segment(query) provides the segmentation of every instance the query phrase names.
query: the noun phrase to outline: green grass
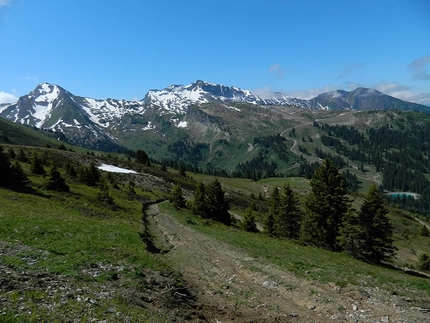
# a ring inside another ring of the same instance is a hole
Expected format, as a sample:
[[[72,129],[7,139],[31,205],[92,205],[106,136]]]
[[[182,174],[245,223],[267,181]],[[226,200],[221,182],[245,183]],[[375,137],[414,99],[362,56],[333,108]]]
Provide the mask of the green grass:
[[[139,265],[148,268],[160,268],[160,266],[152,255],[148,254],[143,247],[139,234],[142,230],[139,211],[140,205],[137,201],[135,206],[129,207],[118,212],[114,212],[89,205],[88,200],[79,195],[57,194],[48,196],[28,194],[20,194],[8,190],[0,189],[0,199],[2,207],[0,211],[0,240],[26,245],[49,253],[32,268],[39,268],[51,273],[61,274],[76,277],[82,277],[82,270],[94,264],[101,263],[120,264],[125,263]],[[19,267],[23,265],[18,262],[15,267]]]
[[[330,252],[325,250],[309,246],[302,246],[287,240],[282,240],[270,238],[262,234],[247,233],[234,227],[227,227],[214,222],[207,226],[207,221],[193,216],[186,210],[176,211],[168,203],[164,203],[159,206],[161,211],[171,214],[184,225],[189,225],[189,218],[193,217],[195,223],[192,227],[206,235],[229,244],[244,251],[260,262],[273,264],[284,270],[291,272],[300,277],[307,277],[323,283],[333,283],[340,286],[361,286],[365,281],[368,286],[379,287],[392,292],[414,295],[418,293],[424,293],[430,296],[430,285],[426,279],[411,276],[399,271],[365,263],[343,254]],[[307,270],[311,273],[306,274]]]

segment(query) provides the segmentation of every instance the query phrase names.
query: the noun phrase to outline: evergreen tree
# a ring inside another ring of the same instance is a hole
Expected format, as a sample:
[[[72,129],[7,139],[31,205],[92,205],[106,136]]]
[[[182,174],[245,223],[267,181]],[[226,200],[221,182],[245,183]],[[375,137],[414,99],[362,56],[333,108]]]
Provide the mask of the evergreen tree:
[[[276,236],[275,228],[276,226],[276,220],[278,217],[279,210],[280,206],[280,202],[279,189],[275,186],[271,195],[271,206],[268,213],[265,218],[264,220],[264,224],[265,232],[271,236]]]
[[[252,203],[246,210],[243,222],[243,227],[245,231],[250,232],[258,232],[258,231],[255,220],[254,209],[254,204]]]
[[[180,184],[176,184],[172,189],[169,196],[169,202],[177,209],[179,209],[185,207],[185,200],[183,196],[182,188]]]
[[[206,190],[206,198],[205,198],[207,209],[207,213],[208,217],[215,220],[227,225],[231,225],[231,218],[229,212],[229,205],[225,198],[225,194],[218,179],[216,179],[207,185]]]
[[[15,159],[16,155],[15,152],[12,147],[9,147],[8,151],[8,155],[10,159]]]
[[[419,269],[426,270],[430,270],[430,256],[427,254],[426,253],[422,253],[419,257],[419,261],[418,265]]]
[[[203,182],[199,182],[196,187],[194,194],[194,199],[191,205],[191,209],[194,214],[204,217],[208,217],[205,197],[206,195],[206,188]]]
[[[26,163],[28,162],[28,158],[23,149],[21,148],[20,148],[16,157],[16,159],[22,162]]]
[[[150,166],[150,163],[148,155],[142,150],[137,150],[136,153],[136,162],[142,164],[147,165],[145,166]]]
[[[69,186],[66,183],[64,178],[63,178],[55,165],[52,165],[49,174],[48,180],[46,184],[46,189],[51,190],[66,192],[69,192],[70,190]]]
[[[325,159],[323,163],[316,169],[311,179],[310,184],[312,191],[308,196],[305,202],[307,211],[303,219],[301,235],[304,242],[334,251],[340,250],[337,241],[342,221],[350,206],[350,201],[346,198],[347,190],[347,184],[344,175],[340,173],[334,164],[330,159]]]
[[[361,227],[359,218],[357,213],[355,209],[350,208],[345,215],[343,219],[342,225],[339,232],[339,236],[337,240],[340,247],[344,252],[357,258],[361,257],[360,256],[360,238],[363,233],[363,228]]]
[[[35,151],[33,151],[33,152],[30,159],[30,171],[34,174],[42,175],[46,174],[46,172],[43,166],[42,160],[40,159]]]
[[[109,191],[109,187],[107,182],[104,178],[100,178],[100,179],[98,182],[98,186],[97,199],[102,202],[108,205],[109,206],[115,206],[115,203],[112,197],[110,196]]]
[[[6,186],[10,184],[11,180],[11,176],[10,172],[11,166],[10,162],[9,157],[6,153],[3,152],[3,146],[0,146],[0,186]]]
[[[387,215],[388,211],[385,206],[382,198],[380,195],[376,184],[373,184],[369,190],[361,207],[359,213],[359,220],[363,233],[361,237],[360,246],[361,253],[365,260],[380,264],[382,260],[391,258],[394,254],[395,248],[393,244],[392,232],[393,228]]]
[[[13,164],[10,162],[8,154],[3,152],[3,148],[4,147],[0,146],[0,186],[6,187],[26,185],[29,181],[27,176],[23,170],[21,166],[17,161]]]
[[[298,197],[296,193],[292,190],[291,186],[287,184],[284,188],[283,193],[279,197],[279,206],[277,212],[274,214],[275,218],[275,226],[274,230],[276,236],[280,237],[284,237],[292,239],[298,239],[300,235],[300,231],[301,223],[302,213],[300,209],[300,202]]]
[[[84,183],[89,186],[96,186],[100,179],[101,175],[99,170],[92,161],[89,167],[84,166],[80,168],[78,177],[80,182]]]
[[[421,227],[420,234],[421,236],[426,237],[430,236],[430,232],[426,225],[424,225]]]
[[[185,164],[181,162],[180,164],[179,162],[178,169],[179,175],[186,177],[186,168]]]

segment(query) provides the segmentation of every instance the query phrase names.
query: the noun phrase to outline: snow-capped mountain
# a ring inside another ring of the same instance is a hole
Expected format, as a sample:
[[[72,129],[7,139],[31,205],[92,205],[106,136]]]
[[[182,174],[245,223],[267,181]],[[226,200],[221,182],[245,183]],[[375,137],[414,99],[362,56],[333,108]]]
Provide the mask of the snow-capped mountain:
[[[248,114],[246,106],[240,109],[231,105],[235,103],[248,103],[265,110],[264,114],[270,114],[270,106],[295,106],[307,109],[338,110],[364,110],[389,109],[430,111],[429,107],[399,100],[372,89],[359,88],[351,92],[339,90],[322,94],[310,100],[305,100],[286,96],[281,93],[262,96],[257,95],[248,90],[205,82],[200,80],[188,85],[173,85],[161,90],[150,90],[141,101],[133,101],[109,99],[101,100],[77,96],[57,85],[45,83],[39,85],[27,95],[20,97],[17,103],[0,106],[0,116],[15,122],[61,133],[72,143],[94,149],[114,149],[131,141],[138,141],[137,137],[148,137],[150,133],[159,138],[173,134],[171,129],[189,129],[193,122],[205,122],[205,127],[219,122],[203,111],[196,113],[190,106],[207,107],[209,102],[217,109],[228,108],[231,113],[240,112],[242,118],[246,118]]]
[[[229,87],[222,85],[210,83],[199,80],[191,84],[185,86],[181,85],[174,85],[162,90],[150,90],[144,98],[144,102],[154,104],[160,107],[176,113],[183,113],[190,104],[201,104],[213,102],[223,103],[238,102],[249,103],[259,105],[292,105],[307,108],[309,107],[306,100],[289,97],[280,93],[276,93],[275,95],[269,98],[264,98],[254,94],[250,91],[233,86]]]

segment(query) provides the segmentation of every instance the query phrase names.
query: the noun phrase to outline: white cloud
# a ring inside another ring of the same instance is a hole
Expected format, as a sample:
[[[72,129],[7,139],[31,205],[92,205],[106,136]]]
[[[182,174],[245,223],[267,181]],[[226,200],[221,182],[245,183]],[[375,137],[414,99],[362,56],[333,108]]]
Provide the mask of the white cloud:
[[[0,0],[0,8],[6,6],[10,4],[10,0]]]
[[[363,65],[363,63],[357,62],[344,68],[340,74],[339,73],[338,79],[344,78],[346,76],[355,70],[356,70],[362,67]]]
[[[311,99],[317,96],[322,93],[338,90],[340,88],[339,87],[331,85],[326,85],[322,88],[312,88],[305,90],[290,91],[285,93],[287,95],[303,99]]]
[[[275,75],[279,78],[284,78],[285,74],[285,70],[282,68],[280,64],[276,64],[269,67],[269,71],[270,73]]]
[[[430,55],[428,55],[419,58],[413,61],[409,64],[409,67],[413,74],[413,78],[419,80],[430,80],[430,73],[427,69],[427,65],[430,65]]]
[[[259,97],[264,98],[271,98],[275,96],[276,95],[274,89],[273,91],[270,87],[266,86],[266,87],[253,90],[252,93],[259,96]]]
[[[397,98],[403,100],[420,104],[429,105],[430,107],[430,91],[426,93],[422,93],[420,92],[414,91],[412,87],[407,86],[399,84],[396,82],[382,82],[372,87],[381,92]]]
[[[3,91],[0,91],[0,104],[3,103],[13,103],[17,102],[18,98],[13,95],[14,94],[7,93]]]

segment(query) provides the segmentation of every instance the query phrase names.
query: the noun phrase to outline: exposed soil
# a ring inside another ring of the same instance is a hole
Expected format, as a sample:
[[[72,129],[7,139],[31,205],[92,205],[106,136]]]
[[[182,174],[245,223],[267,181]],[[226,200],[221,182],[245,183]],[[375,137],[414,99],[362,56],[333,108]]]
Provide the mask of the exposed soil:
[[[354,286],[342,288],[333,284],[325,284],[300,278],[288,272],[281,271],[275,267],[248,256],[242,251],[236,250],[225,244],[207,237],[186,226],[180,224],[167,214],[160,213],[157,205],[151,205],[149,212],[153,232],[166,257],[182,275],[194,298],[189,304],[191,308],[186,320],[196,322],[347,322],[430,322],[430,315],[424,307],[428,306],[428,298],[418,299],[408,299],[378,288],[367,286],[364,281],[362,286]]]
[[[143,313],[148,312],[157,317],[159,322],[209,322],[213,323],[290,322],[304,323],[343,322],[383,323],[388,322],[419,323],[430,322],[429,299],[426,295],[412,299],[393,294],[385,290],[366,285],[342,287],[297,277],[291,273],[283,271],[258,259],[251,258],[245,253],[213,239],[179,223],[167,214],[161,213],[156,204],[150,206],[148,219],[155,247],[152,251],[158,253],[169,262],[178,274],[164,273],[143,269],[138,280],[140,285],[136,285],[136,279],[127,277],[124,273],[134,271],[139,268],[100,263],[83,269],[78,278],[68,277],[37,269],[37,263],[48,256],[49,252],[28,247],[17,242],[0,242],[0,323],[6,318],[33,317],[33,321],[72,322],[147,322]],[[125,307],[117,308],[112,301],[119,298],[124,301]],[[112,276],[109,281],[97,279],[108,274]],[[15,260],[23,265],[13,265]]]

